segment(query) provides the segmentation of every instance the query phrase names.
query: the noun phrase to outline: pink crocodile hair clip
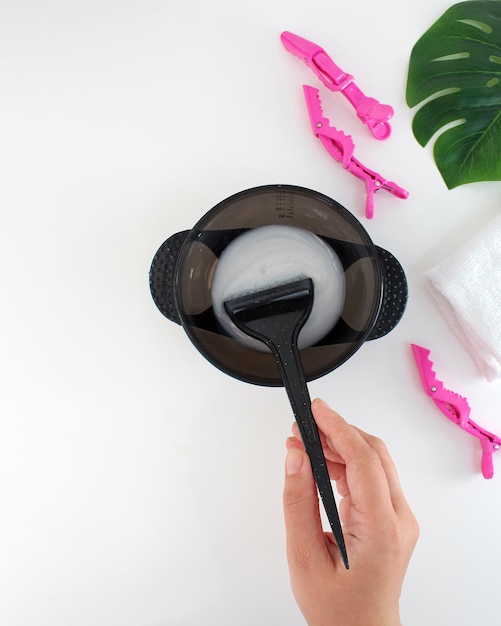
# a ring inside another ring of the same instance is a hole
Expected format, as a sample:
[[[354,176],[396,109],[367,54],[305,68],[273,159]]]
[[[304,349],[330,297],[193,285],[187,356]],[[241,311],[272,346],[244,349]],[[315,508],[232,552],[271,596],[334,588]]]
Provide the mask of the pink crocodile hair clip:
[[[287,50],[304,61],[309,66],[324,85],[332,91],[340,91],[354,107],[360,120],[366,124],[374,137],[380,140],[388,138],[392,132],[388,121],[393,115],[393,108],[365,95],[356,85],[352,76],[342,71],[332,60],[320,46],[285,30],[281,35],[281,41]],[[302,85],[314,134],[319,138],[332,157],[339,162],[351,173],[364,181],[366,188],[366,202],[365,213],[368,220],[374,216],[374,193],[384,188],[397,197],[404,199],[408,197],[408,192],[394,183],[385,179],[381,175],[365,166],[353,156],[354,146],[352,138],[330,125],[329,121],[323,114],[318,90],[307,85]]]
[[[389,105],[382,104],[377,100],[364,94],[354,82],[354,77],[340,69],[321,47],[316,44],[285,30],[281,35],[281,40],[285,48],[294,55],[302,60],[309,66],[324,85],[332,91],[339,91],[345,96],[355,109],[358,117],[369,129],[373,136],[379,140],[387,139],[391,133],[391,127],[388,121],[393,115],[393,108]]]
[[[331,156],[352,174],[364,181],[366,188],[366,205],[365,209],[366,217],[370,219],[374,216],[374,194],[383,188],[396,196],[403,199],[408,197],[408,192],[394,183],[385,179],[379,174],[365,166],[353,156],[354,146],[352,138],[341,131],[331,126],[328,119],[324,118],[318,90],[305,84],[303,88],[313,132],[320,140]]]
[[[470,419],[470,408],[466,398],[444,388],[443,383],[438,380],[433,369],[433,363],[429,358],[430,351],[415,344],[411,345],[425,392],[430,396],[443,414],[467,432],[479,439],[482,451],[481,467],[484,478],[488,479],[492,478],[494,473],[492,456],[494,452],[501,448],[501,439],[478,425]]]

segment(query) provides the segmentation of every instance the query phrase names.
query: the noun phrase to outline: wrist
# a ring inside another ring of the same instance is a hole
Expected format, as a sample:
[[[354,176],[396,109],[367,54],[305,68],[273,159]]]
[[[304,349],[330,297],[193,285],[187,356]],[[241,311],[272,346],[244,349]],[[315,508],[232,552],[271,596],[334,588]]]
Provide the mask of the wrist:
[[[378,611],[375,607],[369,609],[358,607],[343,613],[338,613],[335,619],[327,624],[317,624],[313,622],[308,626],[402,626],[400,618],[399,607],[393,609],[389,608],[385,610]]]

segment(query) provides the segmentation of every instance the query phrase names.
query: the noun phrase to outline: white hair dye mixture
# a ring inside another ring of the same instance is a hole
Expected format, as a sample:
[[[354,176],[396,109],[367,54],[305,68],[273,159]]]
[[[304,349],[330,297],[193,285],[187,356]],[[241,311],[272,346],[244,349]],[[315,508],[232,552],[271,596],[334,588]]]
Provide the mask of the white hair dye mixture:
[[[312,311],[299,336],[298,345],[302,349],[315,344],[328,334],[339,318],[342,311],[345,295],[344,271],[338,256],[322,239],[307,230],[291,226],[269,225],[251,230],[235,239],[223,252],[216,267],[211,288],[212,303],[215,315],[228,334],[247,346],[260,350],[267,350],[262,343],[247,336],[235,326],[224,309],[224,302],[229,299],[263,290],[306,277],[312,278],[314,286],[314,299]]]

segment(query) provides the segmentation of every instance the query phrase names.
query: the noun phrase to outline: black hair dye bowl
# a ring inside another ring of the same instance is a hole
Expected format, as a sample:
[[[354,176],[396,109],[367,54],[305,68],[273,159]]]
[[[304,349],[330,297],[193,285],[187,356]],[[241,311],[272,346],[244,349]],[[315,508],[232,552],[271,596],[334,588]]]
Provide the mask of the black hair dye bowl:
[[[241,334],[224,314],[223,300],[308,276],[314,281],[314,308],[299,338],[300,355],[307,380],[313,380],[337,368],[357,351],[365,341],[382,337],[395,327],[403,314],[407,300],[407,283],[401,266],[389,252],[374,245],[365,229],[353,215],[333,199],[312,190],[288,185],[271,185],[242,191],[222,201],[204,215],[191,230],[174,234],[165,241],[154,256],[150,271],[150,288],[155,304],[168,319],[181,325],[193,344],[205,358],[225,373],[246,382],[269,386],[281,386],[282,382],[273,356],[266,346]]]

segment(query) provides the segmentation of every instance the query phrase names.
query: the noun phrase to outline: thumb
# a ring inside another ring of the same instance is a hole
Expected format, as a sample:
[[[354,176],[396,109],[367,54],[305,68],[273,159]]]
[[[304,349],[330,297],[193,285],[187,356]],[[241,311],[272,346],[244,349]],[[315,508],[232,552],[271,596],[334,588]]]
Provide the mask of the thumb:
[[[289,448],[287,455],[285,469],[285,482],[283,496],[284,515],[286,531],[287,554],[290,567],[296,569],[307,568],[313,563],[325,556],[326,548],[319,510],[319,500],[308,456],[303,450],[296,448]]]

